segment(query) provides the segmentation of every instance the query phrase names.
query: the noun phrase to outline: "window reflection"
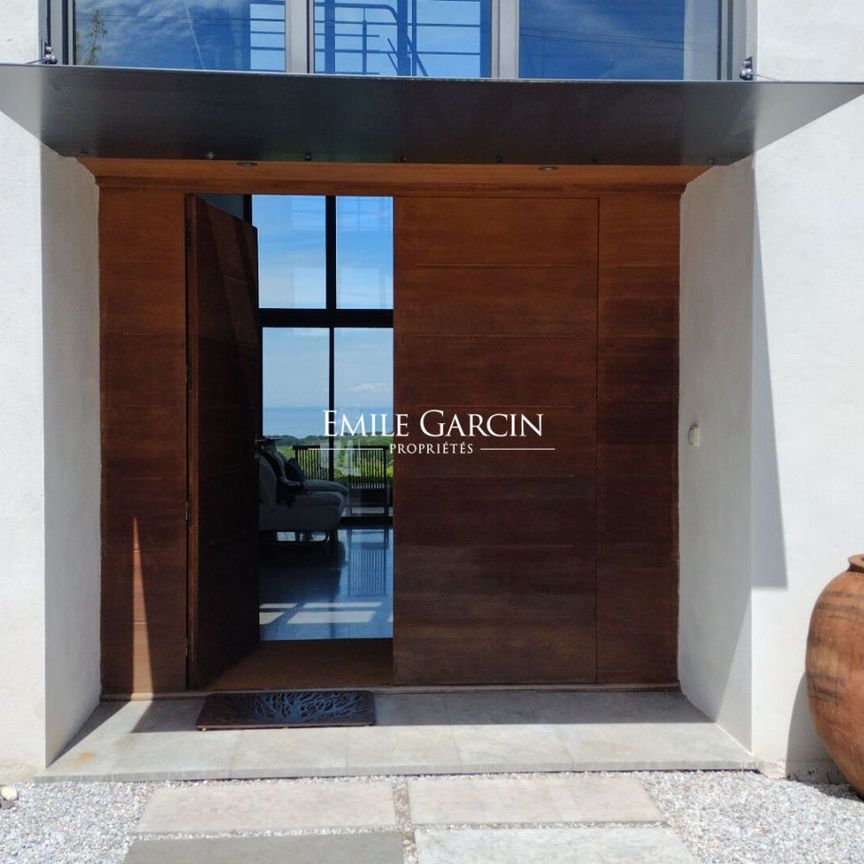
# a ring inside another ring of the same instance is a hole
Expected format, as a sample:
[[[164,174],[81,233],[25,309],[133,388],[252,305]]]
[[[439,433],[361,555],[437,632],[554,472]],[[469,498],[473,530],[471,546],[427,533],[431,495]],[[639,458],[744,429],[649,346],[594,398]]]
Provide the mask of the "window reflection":
[[[337,305],[341,308],[389,309],[393,307],[393,209],[392,198],[370,197],[337,197],[336,202],[336,219]]]
[[[76,0],[74,21],[75,61],[78,65],[228,70],[285,71],[285,0],[173,0]]]
[[[520,27],[519,54],[520,78],[598,79],[692,79],[717,77],[718,26],[719,16],[718,0],[567,0],[520,0]]]
[[[488,77],[490,73],[490,0],[392,0],[388,2],[370,2],[362,0],[315,0],[315,71],[324,73],[424,77]]]

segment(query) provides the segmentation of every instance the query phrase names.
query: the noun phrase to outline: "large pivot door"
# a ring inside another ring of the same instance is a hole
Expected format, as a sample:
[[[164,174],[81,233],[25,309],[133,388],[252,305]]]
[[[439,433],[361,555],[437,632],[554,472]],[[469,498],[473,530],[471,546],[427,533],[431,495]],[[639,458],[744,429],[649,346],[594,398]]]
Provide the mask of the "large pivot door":
[[[598,202],[594,199],[397,198],[395,242],[395,410],[410,415],[411,443],[471,445],[458,452],[397,453],[395,473],[394,659],[396,680],[403,683],[590,682],[596,681],[597,479],[597,326]],[[508,434],[436,437],[438,420],[458,415],[467,427],[469,414],[495,418],[485,430]],[[522,434],[522,415],[535,423],[542,414],[542,435]],[[426,436],[417,429],[421,414],[430,413]]]
[[[256,235],[255,228],[196,198],[187,198],[187,288],[189,395],[188,401],[189,497],[188,561],[189,573],[189,686],[200,687],[257,641],[257,468],[255,442],[259,412],[260,384]]]

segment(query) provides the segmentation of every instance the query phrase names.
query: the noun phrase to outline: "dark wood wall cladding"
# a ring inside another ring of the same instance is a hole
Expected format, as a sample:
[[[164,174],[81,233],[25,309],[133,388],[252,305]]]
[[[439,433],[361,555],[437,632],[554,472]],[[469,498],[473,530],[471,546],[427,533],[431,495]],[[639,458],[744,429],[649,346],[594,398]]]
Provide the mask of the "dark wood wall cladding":
[[[679,293],[679,200],[677,196],[604,197],[600,201],[599,308],[598,321],[598,682],[603,683],[664,683],[677,681],[677,612],[678,608],[677,513],[678,313]]]
[[[100,290],[102,486],[102,681],[104,693],[175,691],[185,689],[186,589],[186,350],[184,200],[182,193],[140,190],[102,189],[100,201]]]
[[[536,444],[561,448],[557,452],[475,452],[470,455],[397,455],[395,463],[395,591],[394,676],[400,683],[593,682],[596,678],[596,463],[597,201],[593,199],[401,198],[396,200],[395,409],[415,418],[427,408],[456,412],[544,413],[544,438]],[[499,439],[474,439],[474,447],[507,444]],[[434,443],[433,439],[412,435],[410,442]]]

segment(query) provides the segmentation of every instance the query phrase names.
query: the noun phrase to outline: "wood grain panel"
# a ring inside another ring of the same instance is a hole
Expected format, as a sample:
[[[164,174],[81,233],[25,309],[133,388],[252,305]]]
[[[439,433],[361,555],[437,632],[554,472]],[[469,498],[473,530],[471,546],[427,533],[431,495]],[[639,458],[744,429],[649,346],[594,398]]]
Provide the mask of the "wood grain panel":
[[[494,477],[506,482],[518,482],[518,478],[549,477],[584,477],[594,483],[596,442],[596,411],[594,402],[587,402],[577,408],[567,408],[536,406],[526,411],[532,421],[537,422],[536,414],[542,414],[542,438],[529,432],[519,441],[479,437],[457,437],[442,439],[425,436],[419,431],[412,431],[411,442],[436,446],[443,441],[459,446],[472,447],[472,453],[455,452],[435,458],[423,453],[395,453],[401,477]],[[554,448],[554,456],[547,450],[518,452],[498,449],[484,450],[480,448],[506,447],[515,444]],[[404,405],[414,426],[429,406]],[[435,406],[436,410],[445,411],[445,418],[455,413],[464,417],[464,410],[456,406]],[[483,412],[508,413],[507,406],[489,406]]]
[[[102,685],[105,692],[174,691],[185,688],[186,591],[185,486],[186,462],[185,308],[184,196],[165,191],[106,189],[100,195],[100,283],[102,490]]]
[[[596,324],[596,261],[586,261],[584,266],[563,269],[514,267],[510,268],[449,268],[445,279],[435,268],[400,268],[399,290],[400,301],[394,312],[395,327],[401,335],[436,334],[453,336],[495,334],[502,336],[568,336],[594,339]],[[417,318],[412,309],[424,309],[423,318]],[[520,309],[526,314],[515,314]]]
[[[401,198],[398,225],[397,267],[574,267],[582,271],[593,266],[596,259],[597,222],[595,201],[579,199],[520,200],[515,202],[504,198],[449,199]]]
[[[595,680],[596,539],[597,205],[595,200],[399,199],[396,207],[395,408],[414,418],[426,408],[487,413],[499,411],[546,415],[543,438],[472,439],[473,446],[554,446],[554,452],[480,452],[457,456],[395,456],[395,677],[401,683],[503,683]],[[408,443],[436,443],[413,430]]]
[[[394,335],[394,352],[399,361],[395,366],[395,384],[401,404],[457,404],[473,409],[496,405],[531,411],[531,406],[554,406],[563,407],[594,402],[596,387],[596,343],[593,333],[583,338],[565,336],[529,337],[489,335],[451,336],[418,334],[404,335],[398,329]],[[514,315],[528,314],[514,308]]]
[[[459,165],[410,163],[378,164],[272,162],[256,163],[216,160],[162,160],[81,158],[80,162],[95,176],[102,187],[118,186],[172,189],[183,192],[254,194],[440,196],[462,195],[472,197],[492,194],[504,196],[545,196],[596,197],[599,193],[632,195],[635,189],[644,193],[680,195],[686,183],[708,170],[708,166],[621,166],[561,165],[556,172],[539,171],[537,165]]]
[[[542,546],[452,547],[400,545],[399,550],[403,571],[417,582],[416,602],[403,606],[397,591],[395,615],[401,626],[410,630],[417,652],[396,653],[396,680],[436,680],[442,683],[471,683],[481,679],[495,683],[545,682],[560,681],[562,669],[574,683],[594,680],[595,546],[592,542],[577,546]],[[459,572],[465,590],[453,592],[452,572]],[[466,659],[454,664],[454,655],[461,655]]]
[[[190,506],[189,547],[189,675],[191,687],[203,687],[258,642],[257,609],[257,501],[258,469],[255,453],[260,394],[260,356],[258,318],[257,241],[255,228],[192,196],[186,201],[190,238],[187,266],[189,364],[189,494]]]
[[[602,199],[600,207],[599,315],[598,320],[598,680],[602,683],[670,683],[677,678],[677,488],[678,322],[678,200],[666,196],[634,196]]]
[[[492,477],[451,479],[447,478],[404,478],[398,485],[399,510],[395,538],[397,543],[462,547],[508,545],[553,545],[595,539],[595,485],[593,477],[575,478],[547,476],[517,479]]]

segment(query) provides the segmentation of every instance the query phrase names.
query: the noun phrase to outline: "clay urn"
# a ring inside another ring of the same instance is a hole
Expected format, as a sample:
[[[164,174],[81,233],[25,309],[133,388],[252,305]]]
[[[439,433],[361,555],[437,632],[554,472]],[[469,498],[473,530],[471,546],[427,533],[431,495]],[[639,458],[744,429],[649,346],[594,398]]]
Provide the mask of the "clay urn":
[[[857,793],[864,798],[864,555],[855,555],[849,559],[849,568],[829,582],[818,598],[811,617],[806,656],[806,678],[810,711],[817,730],[830,755]]]

